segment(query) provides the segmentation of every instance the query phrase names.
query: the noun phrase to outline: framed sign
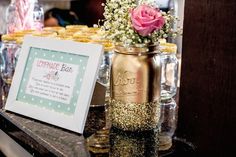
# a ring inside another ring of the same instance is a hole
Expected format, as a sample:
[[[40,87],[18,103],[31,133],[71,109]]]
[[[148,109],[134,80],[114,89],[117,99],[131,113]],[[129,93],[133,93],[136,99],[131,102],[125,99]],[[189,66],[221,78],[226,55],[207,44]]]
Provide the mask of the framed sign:
[[[22,115],[61,127],[75,132],[82,133],[84,128],[90,103],[96,80],[98,69],[102,56],[103,47],[97,44],[81,43],[71,41],[67,41],[38,37],[26,36],[23,43],[21,53],[16,68],[12,83],[6,104],[5,109]]]

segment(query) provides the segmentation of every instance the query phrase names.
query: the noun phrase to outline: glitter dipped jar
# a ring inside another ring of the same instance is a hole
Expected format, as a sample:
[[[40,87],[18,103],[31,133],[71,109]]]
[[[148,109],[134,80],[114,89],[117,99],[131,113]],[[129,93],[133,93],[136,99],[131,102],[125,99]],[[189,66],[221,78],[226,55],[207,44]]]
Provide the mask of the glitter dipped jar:
[[[159,101],[160,97],[160,90],[161,68],[159,49],[158,45],[146,45],[142,44],[133,46],[124,46],[120,44],[115,44],[115,53],[112,60],[111,73],[111,97],[109,109],[111,122],[113,126],[122,130],[127,131],[144,131],[151,130],[157,128],[159,123],[160,113],[160,105]]]

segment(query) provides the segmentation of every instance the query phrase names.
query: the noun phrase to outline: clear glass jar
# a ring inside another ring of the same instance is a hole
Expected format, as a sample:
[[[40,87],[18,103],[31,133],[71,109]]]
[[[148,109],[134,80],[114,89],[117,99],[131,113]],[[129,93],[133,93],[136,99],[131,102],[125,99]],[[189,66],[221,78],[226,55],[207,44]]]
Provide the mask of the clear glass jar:
[[[15,57],[14,62],[15,62],[14,65],[15,63],[15,67],[18,61],[19,56],[21,51],[23,40],[23,39],[24,38],[20,37],[16,39],[16,44],[17,48],[15,54],[15,55],[14,59]]]
[[[102,60],[100,65],[97,81],[102,84],[107,88],[109,88],[110,82],[110,75],[111,61],[113,54],[113,49],[107,49],[105,46],[105,48]]]
[[[2,38],[2,44],[0,54],[0,66],[1,76],[4,82],[8,84],[11,84],[13,76],[15,69],[16,64],[15,61],[15,54],[18,48],[17,44],[16,43],[16,38],[12,35],[3,35]]]
[[[161,113],[159,129],[159,135],[158,133],[159,141],[159,150],[168,150],[172,145],[172,137],[174,134],[176,129],[177,121],[177,105],[174,99],[170,98],[171,99],[162,99],[160,104],[161,106]]]
[[[114,52],[114,47],[112,42],[108,40],[100,39],[98,39],[102,37],[98,36],[97,39],[93,39],[89,41],[92,43],[95,43],[103,45],[104,49],[104,51],[101,63],[100,64],[99,70],[97,78],[97,82],[98,82],[107,88],[106,89],[105,99],[108,100],[110,96],[110,75],[111,63]]]
[[[10,35],[3,35],[2,38],[2,43],[0,51],[0,72],[3,83],[1,87],[1,94],[2,104],[4,105],[6,101],[12,80],[15,70],[16,62],[15,58],[15,54],[18,49],[18,47],[16,43],[16,39],[14,36]]]
[[[38,2],[38,0],[24,0],[26,1],[18,0],[11,0],[11,2],[7,9],[6,14],[7,28],[7,32],[8,34],[13,33],[20,30],[42,30],[42,29],[44,25],[44,12],[42,7]]]
[[[108,88],[110,83],[109,84],[110,74],[111,60],[112,56],[112,52],[107,52],[105,51],[103,55],[103,56],[100,66],[98,74],[97,81],[103,85],[107,88]]]
[[[168,43],[162,43],[160,44],[161,58],[162,69],[161,82],[161,99],[164,98],[164,99],[169,98],[171,98],[176,95],[177,90],[178,74],[178,60],[176,56],[177,47],[176,44]]]

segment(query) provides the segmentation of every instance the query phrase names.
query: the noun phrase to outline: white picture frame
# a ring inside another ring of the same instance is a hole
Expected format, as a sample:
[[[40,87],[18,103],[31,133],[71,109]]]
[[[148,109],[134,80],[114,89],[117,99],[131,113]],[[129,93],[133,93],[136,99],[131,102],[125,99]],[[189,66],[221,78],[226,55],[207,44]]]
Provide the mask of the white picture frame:
[[[83,132],[92,96],[96,81],[99,65],[102,58],[103,50],[103,46],[98,44],[82,43],[71,41],[40,37],[26,36],[24,40],[9,93],[6,103],[5,109],[37,120],[41,121],[82,134]]]

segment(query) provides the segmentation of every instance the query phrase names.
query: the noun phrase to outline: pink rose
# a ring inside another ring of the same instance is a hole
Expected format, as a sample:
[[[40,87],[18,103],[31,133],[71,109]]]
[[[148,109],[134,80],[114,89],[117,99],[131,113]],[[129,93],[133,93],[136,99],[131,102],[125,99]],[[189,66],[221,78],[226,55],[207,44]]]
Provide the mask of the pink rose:
[[[131,17],[132,25],[137,32],[142,36],[146,36],[154,31],[162,28],[165,22],[165,21],[161,14],[160,10],[147,5],[141,5],[131,10]]]

